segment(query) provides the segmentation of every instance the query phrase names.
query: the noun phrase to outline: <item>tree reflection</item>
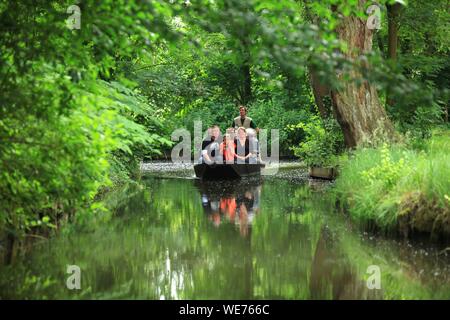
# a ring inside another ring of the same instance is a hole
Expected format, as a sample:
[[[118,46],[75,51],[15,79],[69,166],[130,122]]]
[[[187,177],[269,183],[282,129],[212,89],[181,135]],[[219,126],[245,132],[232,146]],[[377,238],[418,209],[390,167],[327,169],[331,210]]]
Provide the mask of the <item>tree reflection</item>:
[[[448,282],[432,275],[440,265],[436,260],[406,259],[405,256],[413,258],[414,249],[389,242],[382,246],[378,240],[373,245],[362,240],[356,231],[351,231],[335,209],[335,203],[328,198],[326,192],[314,191],[305,184],[295,184],[288,180],[264,178],[263,183],[259,180],[205,183],[184,179],[147,179],[145,187],[128,187],[118,191],[108,202],[116,211],[112,218],[86,232],[67,232],[35,249],[31,255],[19,257],[14,264],[0,268],[0,299],[25,298],[36,299],[40,298],[147,299],[303,299],[448,298],[450,294]],[[72,292],[65,287],[66,270],[67,264],[78,264],[82,271],[82,290]],[[366,285],[367,265],[379,265],[382,271],[382,291],[368,290]],[[423,269],[422,277],[408,271]]]
[[[382,298],[382,291],[376,290],[368,290],[366,283],[363,279],[358,278],[358,272],[349,259],[339,246],[339,241],[338,236],[331,231],[327,226],[322,226],[311,266],[310,289],[310,299],[317,299],[350,300],[359,299],[377,299]]]

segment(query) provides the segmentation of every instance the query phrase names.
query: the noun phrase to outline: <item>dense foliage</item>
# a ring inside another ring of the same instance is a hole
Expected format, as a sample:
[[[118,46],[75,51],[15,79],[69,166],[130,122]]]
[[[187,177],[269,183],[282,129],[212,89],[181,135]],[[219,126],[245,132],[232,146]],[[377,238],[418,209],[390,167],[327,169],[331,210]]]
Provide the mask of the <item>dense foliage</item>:
[[[85,0],[82,6],[82,29],[69,30],[66,25],[66,10],[72,3],[68,1],[48,1],[22,2],[2,1],[0,5],[1,31],[0,46],[1,50],[0,89],[2,93],[0,115],[0,226],[5,227],[11,232],[19,235],[36,225],[47,224],[52,227],[62,216],[85,211],[91,212],[98,206],[90,207],[99,188],[110,184],[110,176],[114,180],[130,177],[137,157],[141,154],[151,154],[160,153],[161,146],[168,144],[168,140],[161,135],[162,120],[157,116],[155,108],[148,104],[128,75],[125,67],[138,54],[145,55],[145,41],[156,40],[151,30],[168,33],[164,20],[164,12],[155,4],[138,5],[133,2],[126,5],[116,6],[113,1],[104,1],[100,4]],[[111,167],[114,174],[109,175]]]
[[[296,156],[305,159],[305,163],[310,166],[331,167],[338,165],[338,155],[344,151],[344,143],[342,134],[335,120],[330,118],[321,119],[317,116],[315,117],[311,117],[307,123],[301,123],[291,127],[291,130],[295,130],[302,129],[305,133],[304,142],[301,142],[299,146],[292,147],[293,150]]]
[[[252,117],[260,128],[280,129],[280,150],[282,155],[297,155],[308,164],[325,165],[336,164],[337,155],[344,149],[342,134],[349,128],[361,128],[358,118],[349,124],[336,113],[336,94],[356,83],[368,88],[368,81],[379,91],[374,103],[386,109],[399,134],[405,134],[410,143],[405,148],[423,146],[435,126],[448,121],[449,89],[449,15],[446,1],[381,1],[381,29],[373,32],[374,49],[349,58],[352,51],[339,32],[339,26],[352,16],[367,21],[368,1],[248,0],[192,1],[84,1],[78,5],[81,13],[80,28],[68,28],[76,17],[72,1],[4,1],[0,2],[0,93],[0,227],[11,235],[22,235],[39,225],[54,227],[64,217],[81,217],[103,208],[93,200],[101,191],[139,177],[139,162],[143,159],[165,158],[172,145],[169,134],[178,127],[192,129],[194,120],[201,120],[204,128],[217,123],[224,131],[238,113],[237,104],[246,104]],[[389,46],[392,35],[387,12],[395,2],[402,3],[398,18],[398,50],[394,58]],[[397,176],[383,179],[376,162],[364,169],[366,181],[382,180],[396,186]],[[327,88],[323,105],[319,101],[314,78]],[[379,147],[371,132],[369,145]],[[378,150],[360,149],[361,156]],[[370,190],[375,190],[376,182],[367,182]],[[406,162],[397,172],[413,166]],[[392,139],[379,139],[390,144]],[[390,163],[386,157],[381,165]],[[432,157],[442,157],[437,151]]]

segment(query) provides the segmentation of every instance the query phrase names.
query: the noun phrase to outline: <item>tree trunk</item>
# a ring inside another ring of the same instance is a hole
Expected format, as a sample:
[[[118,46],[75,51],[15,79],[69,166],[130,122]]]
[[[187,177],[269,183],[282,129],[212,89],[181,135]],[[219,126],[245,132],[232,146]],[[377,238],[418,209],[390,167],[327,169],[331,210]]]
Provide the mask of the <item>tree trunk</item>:
[[[242,104],[246,105],[251,99],[252,95],[250,66],[247,61],[245,64],[241,66],[241,71],[243,79],[242,88],[242,93],[240,99]]]
[[[322,120],[329,116],[329,111],[325,103],[325,97],[331,97],[331,92],[330,87],[322,83],[319,78],[318,78],[314,69],[312,66],[308,66],[308,70],[310,83],[315,102]],[[305,17],[309,23],[319,26],[319,20],[317,16],[312,13],[310,9],[311,1],[309,0],[303,0],[305,12]],[[317,40],[320,41],[320,39]]]
[[[325,104],[324,99],[325,97],[330,96],[330,88],[327,86],[322,84],[316,75],[313,69],[310,66],[309,71],[310,83],[316,104],[321,117],[324,119],[328,117],[328,111]]]
[[[386,55],[384,46],[382,37],[381,37],[380,33],[377,33],[376,39],[377,41],[378,46],[381,56],[385,57],[385,55]]]
[[[242,80],[240,87],[240,103],[247,105],[250,101],[252,97],[252,86],[251,69],[251,65],[250,42],[250,34],[246,31],[240,40],[240,46],[241,44],[240,53],[242,59],[240,69]]]
[[[400,11],[401,7],[401,3],[397,3],[390,5],[386,4],[387,9],[388,21],[388,58],[394,61],[397,59],[398,36],[399,18]]]
[[[338,121],[343,131],[345,142],[348,147],[355,147],[363,142],[372,138],[377,129],[382,130],[389,136],[393,136],[394,130],[392,124],[387,117],[386,111],[381,104],[376,90],[374,86],[364,80],[363,82],[359,84],[352,81],[347,82],[343,87],[332,92],[332,98],[334,110]],[[342,19],[341,23],[337,28],[338,37],[348,44],[348,49],[345,53],[346,57],[353,61],[360,55],[371,51],[372,45],[373,31],[368,29],[365,21],[354,16],[350,16]],[[351,76],[358,79],[361,75],[355,70]],[[360,8],[363,8],[366,0],[359,0]],[[345,81],[342,74],[337,76],[340,81]]]
[[[399,17],[400,12],[401,8],[401,3],[396,3],[391,5],[386,3],[387,10],[388,22],[388,59],[392,61],[392,62],[396,62],[397,58],[398,39]],[[388,105],[393,106],[395,103],[391,93],[391,90],[388,88],[386,93],[387,97],[386,101]]]

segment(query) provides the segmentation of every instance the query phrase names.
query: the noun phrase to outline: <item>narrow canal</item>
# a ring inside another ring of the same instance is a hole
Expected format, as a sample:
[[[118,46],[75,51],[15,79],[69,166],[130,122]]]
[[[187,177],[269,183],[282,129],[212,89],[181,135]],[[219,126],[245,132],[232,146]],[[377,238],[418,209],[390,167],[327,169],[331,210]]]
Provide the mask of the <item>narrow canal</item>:
[[[59,299],[86,298],[109,299],[343,299],[450,299],[449,257],[445,250],[418,242],[412,243],[367,233],[352,223],[337,208],[330,191],[331,184],[308,180],[303,169],[281,170],[277,175],[239,181],[204,183],[192,178],[191,170],[148,174],[143,180],[143,186],[131,185],[109,195],[107,200],[115,209],[112,217],[99,218],[92,227],[79,230],[73,227],[63,231],[49,240],[37,241],[31,250],[15,258],[12,264],[0,266],[0,298]],[[81,278],[79,290],[69,290],[66,286],[68,265],[79,265]],[[379,270],[379,284],[375,278]]]

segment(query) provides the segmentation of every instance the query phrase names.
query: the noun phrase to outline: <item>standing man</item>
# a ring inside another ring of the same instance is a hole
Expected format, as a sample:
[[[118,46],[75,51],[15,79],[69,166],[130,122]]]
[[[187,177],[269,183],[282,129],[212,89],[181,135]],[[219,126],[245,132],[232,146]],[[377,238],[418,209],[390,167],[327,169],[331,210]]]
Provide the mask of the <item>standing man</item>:
[[[239,107],[240,116],[236,117],[233,122],[232,127],[236,129],[240,127],[244,127],[246,129],[250,128],[254,129],[258,134],[259,130],[259,129],[251,118],[246,116],[247,112],[247,110],[245,106],[241,105]]]

